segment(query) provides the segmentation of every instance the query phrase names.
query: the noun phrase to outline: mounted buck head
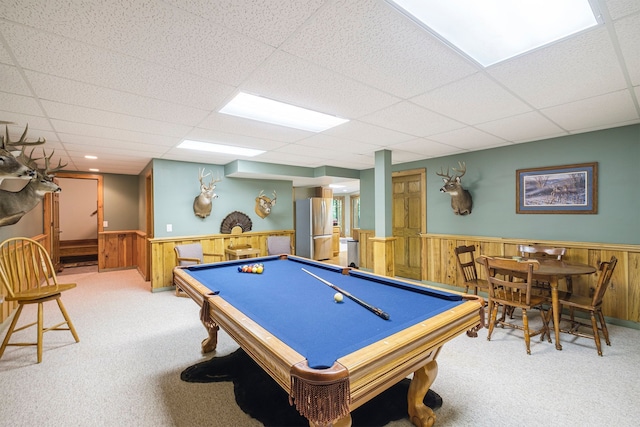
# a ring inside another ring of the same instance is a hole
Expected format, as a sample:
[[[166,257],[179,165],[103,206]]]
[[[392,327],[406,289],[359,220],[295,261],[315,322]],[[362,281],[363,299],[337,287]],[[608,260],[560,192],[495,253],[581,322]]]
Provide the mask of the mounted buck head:
[[[472,198],[470,193],[462,187],[460,178],[466,173],[466,164],[463,162],[458,162],[459,169],[451,169],[458,174],[458,175],[452,177],[449,173],[449,167],[446,174],[442,172],[442,167],[440,173],[436,173],[436,175],[443,177],[444,185],[439,191],[450,194],[451,198],[451,206],[455,215],[467,215],[471,213],[472,209]]]
[[[43,158],[35,159],[30,156],[26,156],[23,147],[20,157],[29,167],[37,170],[36,176],[29,181],[20,191],[14,192],[4,190],[0,190],[0,226],[11,225],[17,223],[24,215],[35,207],[43,198],[46,193],[54,193],[62,190],[53,180],[53,174],[66,166],[59,161],[57,168],[51,168],[49,163],[52,156],[53,152],[48,156],[43,152]],[[45,168],[41,169],[37,167],[36,160],[45,159]]]
[[[218,197],[213,191],[216,189],[215,183],[221,181],[221,179],[213,179],[207,184],[203,183],[204,179],[211,175],[212,173],[204,174],[205,168],[199,171],[200,194],[194,198],[193,206],[194,214],[201,218],[205,218],[210,215],[212,207],[212,200]]]
[[[264,195],[264,190],[261,190],[258,197],[255,199],[256,203],[254,209],[257,214],[263,219],[271,213],[271,209],[276,203],[277,195],[275,189],[273,192],[273,198],[271,199]]]
[[[10,140],[7,126],[5,126],[5,136],[0,136],[0,183],[3,178],[16,178],[29,179],[33,178],[36,174],[35,170],[22,163],[11,153],[12,149],[15,149],[20,146],[26,146],[41,145],[45,143],[45,139],[41,138],[36,141],[26,142],[26,136],[28,129],[28,124],[19,140],[15,141]]]

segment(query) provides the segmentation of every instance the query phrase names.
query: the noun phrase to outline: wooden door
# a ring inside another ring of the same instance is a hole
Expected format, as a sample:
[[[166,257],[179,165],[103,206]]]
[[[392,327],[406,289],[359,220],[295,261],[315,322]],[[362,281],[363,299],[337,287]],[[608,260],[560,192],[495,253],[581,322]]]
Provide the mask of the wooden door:
[[[46,193],[43,204],[44,208],[43,221],[43,234],[45,235],[48,242],[48,249],[51,260],[55,270],[59,272],[61,270],[60,253],[60,237],[59,214],[59,197],[58,193]]]
[[[421,280],[422,272],[421,260],[422,258],[420,233],[426,232],[426,191],[425,186],[426,175],[424,169],[394,173],[392,177],[393,200],[392,215],[392,231],[395,238],[395,272],[398,276],[417,280]]]

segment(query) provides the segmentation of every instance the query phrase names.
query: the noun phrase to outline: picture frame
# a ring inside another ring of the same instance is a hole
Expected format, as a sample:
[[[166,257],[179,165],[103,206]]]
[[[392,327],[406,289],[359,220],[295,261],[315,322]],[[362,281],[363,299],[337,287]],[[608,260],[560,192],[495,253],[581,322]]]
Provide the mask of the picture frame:
[[[597,195],[598,163],[589,163],[522,169],[516,170],[516,213],[521,214],[597,214]]]

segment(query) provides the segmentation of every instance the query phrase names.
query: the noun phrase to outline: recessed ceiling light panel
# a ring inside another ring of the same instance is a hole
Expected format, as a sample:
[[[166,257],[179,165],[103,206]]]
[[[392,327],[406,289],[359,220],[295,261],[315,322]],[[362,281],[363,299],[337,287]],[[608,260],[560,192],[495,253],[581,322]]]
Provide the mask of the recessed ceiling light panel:
[[[187,149],[217,153],[251,157],[264,153],[264,150],[260,150],[234,146],[210,143],[201,141],[189,140],[185,140],[176,147],[178,148]]]
[[[224,107],[219,111],[221,113],[269,123],[314,132],[321,132],[328,129],[349,121],[349,120],[303,108],[258,96],[240,92]]]
[[[435,1],[411,0],[386,0],[392,5],[431,31],[437,36],[486,67],[535,49],[598,25],[598,21],[589,0],[457,0]]]

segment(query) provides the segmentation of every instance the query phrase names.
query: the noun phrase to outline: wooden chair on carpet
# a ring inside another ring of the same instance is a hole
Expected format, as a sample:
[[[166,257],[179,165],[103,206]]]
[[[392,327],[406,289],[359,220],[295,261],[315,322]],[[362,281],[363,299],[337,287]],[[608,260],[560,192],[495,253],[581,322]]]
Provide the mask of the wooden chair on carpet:
[[[176,256],[176,262],[177,266],[186,266],[205,263],[205,257],[212,257],[216,259],[216,261],[224,261],[224,254],[208,253],[204,252],[200,242],[193,243],[180,245],[176,245],[174,249]],[[176,285],[176,295],[178,296],[187,297],[183,290]]]
[[[518,252],[523,258],[546,259],[551,259],[562,260],[566,253],[566,248],[562,247],[556,247],[533,244],[534,245],[518,245]],[[534,287],[535,289],[545,294],[550,294],[551,291],[549,282],[539,281],[534,281]],[[568,292],[572,292],[572,279],[570,275],[565,278],[566,287]]]
[[[478,295],[478,291],[481,290],[488,293],[489,285],[487,281],[479,278],[477,273],[475,257],[475,246],[471,245],[467,246],[463,245],[455,248],[454,251],[456,256],[458,268],[464,279],[465,291],[467,294],[470,288],[474,288],[474,294]]]
[[[267,251],[268,255],[293,254],[293,248],[291,242],[291,238],[288,236],[267,236]]]
[[[37,346],[37,362],[41,364],[43,349],[43,333],[51,331],[70,331],[75,341],[80,342],[77,333],[61,300],[61,294],[76,287],[76,283],[62,284],[58,283],[54,268],[48,253],[44,247],[36,241],[28,238],[17,237],[8,239],[0,244],[0,278],[7,292],[5,301],[14,301],[18,303],[18,308],[10,325],[6,336],[0,347],[0,359],[7,346]],[[55,300],[65,321],[52,326],[44,327],[44,303]],[[11,337],[14,333],[28,328],[37,324],[37,342],[26,342],[14,343],[10,342]],[[26,304],[38,304],[37,320],[26,325],[16,328],[19,319],[23,309]]]
[[[599,357],[603,355],[601,346],[600,333],[601,331],[607,345],[611,345],[605,320],[602,310],[603,299],[606,291],[609,287],[610,281],[617,263],[617,258],[613,255],[609,262],[605,261],[600,264],[598,281],[592,296],[575,295],[569,292],[559,292],[560,314],[564,305],[569,308],[569,318],[564,320],[570,320],[570,325],[569,329],[560,328],[560,331],[566,333],[581,337],[594,339]],[[576,309],[590,314],[592,334],[582,332],[578,329],[583,326],[588,327],[589,325],[583,323],[575,320],[574,313]],[[598,327],[598,319],[601,323]]]
[[[524,335],[527,354],[531,354],[530,347],[530,337],[540,335],[542,341],[547,334],[548,342],[552,342],[548,325],[550,317],[551,309],[545,310],[543,304],[548,300],[543,296],[532,294],[533,271],[539,268],[539,262],[534,260],[522,262],[517,260],[501,258],[484,257],[483,262],[489,285],[489,307],[491,311],[487,339],[490,340],[496,324],[524,331]],[[535,308],[541,312],[542,326],[534,331],[530,331],[528,312]],[[510,307],[522,309],[522,325],[507,319],[506,312]],[[501,318],[497,318],[499,306],[503,306],[503,314]]]

